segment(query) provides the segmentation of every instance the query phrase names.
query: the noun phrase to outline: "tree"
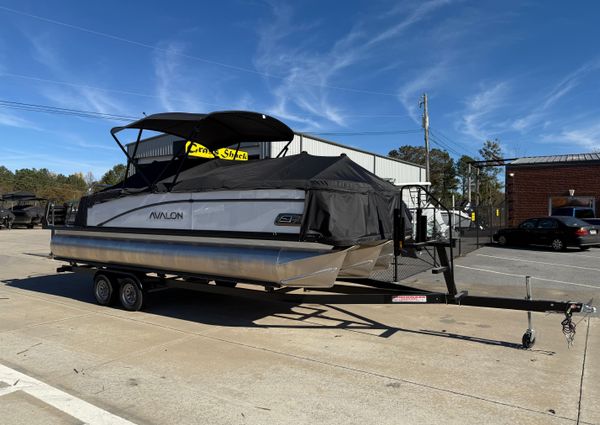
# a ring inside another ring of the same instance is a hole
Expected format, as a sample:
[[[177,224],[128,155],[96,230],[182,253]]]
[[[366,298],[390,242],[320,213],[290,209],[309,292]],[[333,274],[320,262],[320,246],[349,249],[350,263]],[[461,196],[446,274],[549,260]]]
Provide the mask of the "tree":
[[[77,173],[67,176],[50,172],[49,170],[44,168],[40,169],[31,168],[33,169],[19,169],[15,171],[13,178],[13,184],[10,190],[31,192],[42,198],[45,198],[58,203],[79,199],[87,190],[87,186],[82,173]],[[3,167],[0,167],[0,181],[2,181],[4,173]]]
[[[486,140],[479,152],[482,158],[487,161],[492,161],[489,166],[481,168],[479,174],[479,204],[495,205],[503,200],[504,196],[502,191],[504,185],[499,181],[498,177],[501,171],[500,167],[495,165],[494,161],[498,161],[497,165],[500,165],[503,155],[499,141],[497,139],[493,140]]]
[[[451,205],[452,197],[457,187],[456,169],[454,161],[446,151],[435,148],[430,150],[430,170],[431,190],[434,196],[440,200],[444,205]],[[388,152],[390,157],[412,162],[424,166],[425,162],[426,152],[424,147],[406,145]]]
[[[90,171],[89,170],[86,174],[84,179],[87,187],[89,189],[93,186],[95,182],[95,178],[92,172]]]
[[[126,170],[126,166],[122,164],[118,164],[104,174],[98,183],[105,185],[114,185],[120,182],[125,178]]]
[[[0,166],[0,194],[13,191],[14,189],[14,173],[10,170],[4,166]]]

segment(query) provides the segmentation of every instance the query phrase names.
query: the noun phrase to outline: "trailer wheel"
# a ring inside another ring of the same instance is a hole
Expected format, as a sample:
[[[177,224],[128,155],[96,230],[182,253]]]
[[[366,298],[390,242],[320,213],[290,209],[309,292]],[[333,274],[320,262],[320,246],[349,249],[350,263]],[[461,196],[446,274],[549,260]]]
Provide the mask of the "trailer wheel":
[[[237,283],[238,282],[231,281],[219,280],[215,280],[215,285],[225,287],[232,288],[236,287]]]
[[[107,275],[103,273],[97,273],[94,278],[94,295],[98,304],[105,306],[111,305],[114,301],[115,297],[114,284],[114,280]]]
[[[144,295],[140,284],[135,279],[128,277],[121,279],[121,282],[119,292],[119,299],[121,304],[123,308],[129,311],[137,311],[141,309],[144,301],[143,297]]]
[[[534,345],[535,341],[535,337],[532,332],[531,333],[528,329],[523,335],[522,340],[522,344],[524,349],[528,349],[532,347]]]

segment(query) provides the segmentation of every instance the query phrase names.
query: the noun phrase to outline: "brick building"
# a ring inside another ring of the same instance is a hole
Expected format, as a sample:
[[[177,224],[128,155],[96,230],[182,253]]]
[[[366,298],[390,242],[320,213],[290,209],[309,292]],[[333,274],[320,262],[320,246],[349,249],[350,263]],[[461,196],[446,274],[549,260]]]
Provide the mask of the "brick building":
[[[515,225],[525,219],[536,216],[550,215],[553,208],[568,206],[593,207],[597,217],[600,212],[600,153],[589,153],[587,154],[577,154],[533,157],[527,157],[516,159],[506,166],[506,196],[509,225]]]

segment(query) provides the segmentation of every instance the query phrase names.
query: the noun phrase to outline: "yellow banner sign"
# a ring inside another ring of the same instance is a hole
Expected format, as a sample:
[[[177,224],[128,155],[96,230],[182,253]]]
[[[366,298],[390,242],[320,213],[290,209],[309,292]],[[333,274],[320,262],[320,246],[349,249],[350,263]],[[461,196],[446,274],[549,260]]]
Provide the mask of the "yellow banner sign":
[[[236,156],[236,150],[229,148],[223,148],[219,149],[215,152],[212,152],[204,146],[198,143],[187,141],[186,144],[186,151],[188,152],[188,156],[194,157],[207,158],[215,158],[215,153],[218,158],[226,160],[248,161],[248,153],[244,151],[238,151]]]

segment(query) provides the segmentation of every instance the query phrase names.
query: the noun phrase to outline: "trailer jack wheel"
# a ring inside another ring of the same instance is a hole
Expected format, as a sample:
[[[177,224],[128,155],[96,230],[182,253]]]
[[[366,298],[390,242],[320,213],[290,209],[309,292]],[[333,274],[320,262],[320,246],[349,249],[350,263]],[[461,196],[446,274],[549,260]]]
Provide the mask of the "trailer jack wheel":
[[[114,301],[116,293],[114,289],[115,285],[113,284],[116,282],[107,275],[103,273],[97,273],[94,278],[94,295],[97,302],[101,305],[106,306],[111,305]]]
[[[144,295],[140,285],[132,278],[127,277],[122,279],[119,292],[119,299],[121,304],[123,308],[129,311],[137,311],[141,309],[144,301],[143,297]]]
[[[533,331],[534,330],[528,329],[523,335],[522,340],[522,344],[524,349],[528,349],[532,347],[535,343],[535,335]]]

